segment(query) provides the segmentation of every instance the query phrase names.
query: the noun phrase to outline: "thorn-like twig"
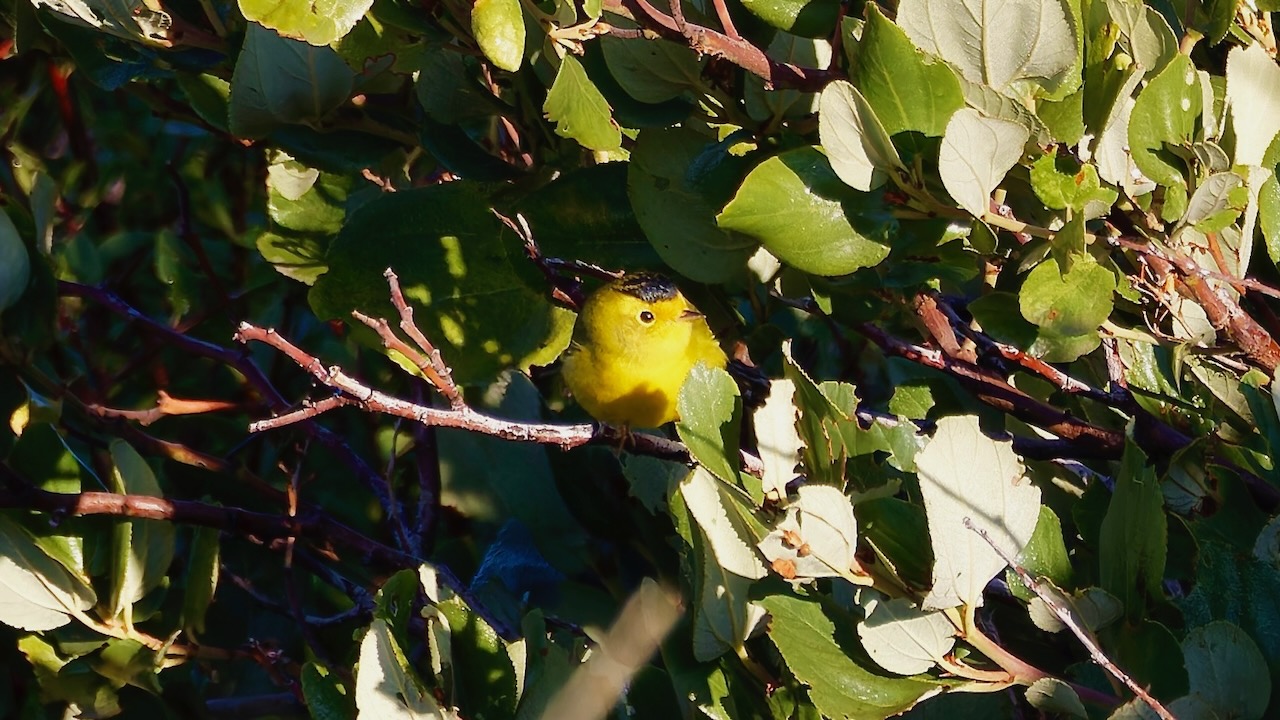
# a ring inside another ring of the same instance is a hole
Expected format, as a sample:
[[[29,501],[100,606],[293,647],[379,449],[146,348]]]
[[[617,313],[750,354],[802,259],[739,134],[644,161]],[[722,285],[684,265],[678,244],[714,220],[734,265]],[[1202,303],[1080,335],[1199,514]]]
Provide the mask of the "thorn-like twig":
[[[1112,661],[1106,655],[1072,608],[1066,606],[1044,588],[1042,584],[1003,550],[993,542],[987,531],[974,525],[967,516],[963,521],[965,527],[979,535],[1007,565],[1011,567],[1027,588],[1037,595],[1064,625],[1068,627],[1089,652],[1093,661],[1113,676],[1150,707],[1164,720],[1177,720],[1166,708]]]

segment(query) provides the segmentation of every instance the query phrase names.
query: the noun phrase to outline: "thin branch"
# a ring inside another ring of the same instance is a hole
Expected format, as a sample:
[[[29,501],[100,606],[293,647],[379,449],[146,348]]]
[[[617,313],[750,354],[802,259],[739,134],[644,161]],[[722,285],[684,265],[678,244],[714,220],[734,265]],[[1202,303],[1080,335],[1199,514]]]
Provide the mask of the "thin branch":
[[[842,73],[826,69],[810,68],[773,60],[760,48],[741,38],[735,38],[707,27],[674,18],[658,10],[646,0],[606,0],[604,7],[606,11],[632,18],[648,30],[668,39],[684,43],[700,53],[724,59],[765,80],[767,87],[796,89],[806,91],[818,91],[832,80],[844,77]]]
[[[85,410],[104,418],[119,418],[135,421],[146,427],[165,416],[189,415],[236,409],[237,405],[229,402],[213,400],[193,400],[174,398],[161,389],[154,407],[146,410],[127,410],[111,408],[97,404],[85,404]]]
[[[1155,711],[1162,720],[1177,720],[1174,716],[1157,700],[1107,657],[1090,632],[1085,628],[1072,609],[1062,604],[1059,600],[1046,590],[1044,586],[1006,552],[994,543],[986,530],[976,527],[967,516],[963,521],[965,527],[978,534],[999,555],[1002,560],[1014,570],[1025,586],[1037,595],[1064,625],[1068,627],[1088,651],[1093,661],[1122,683],[1132,692]]]
[[[261,341],[280,351],[323,384],[340,392],[354,405],[364,410],[407,419],[429,426],[462,429],[515,441],[553,445],[565,450],[588,444],[609,445],[626,449],[634,453],[682,462],[690,462],[689,450],[681,443],[647,434],[624,432],[616,428],[591,424],[570,425],[513,421],[479,413],[468,406],[447,410],[414,403],[376,390],[348,375],[338,366],[324,367],[320,360],[306,353],[272,330],[242,322],[235,338],[240,342]],[[763,467],[759,458],[743,451],[742,460],[744,468],[753,474],[763,473]],[[256,432],[279,425],[273,419],[250,424],[250,432]]]
[[[247,383],[256,390],[273,413],[285,413],[291,409],[289,404],[245,351],[235,351],[181,333],[144,315],[113,292],[100,288],[58,280],[58,291],[60,295],[87,299],[103,306],[113,313],[133,322],[172,345],[184,351],[228,365],[242,375]],[[299,423],[303,431],[332,453],[351,470],[367,489],[374,494],[391,524],[393,533],[402,548],[409,548],[407,527],[397,508],[386,480],[361,458],[341,436],[308,418]]]

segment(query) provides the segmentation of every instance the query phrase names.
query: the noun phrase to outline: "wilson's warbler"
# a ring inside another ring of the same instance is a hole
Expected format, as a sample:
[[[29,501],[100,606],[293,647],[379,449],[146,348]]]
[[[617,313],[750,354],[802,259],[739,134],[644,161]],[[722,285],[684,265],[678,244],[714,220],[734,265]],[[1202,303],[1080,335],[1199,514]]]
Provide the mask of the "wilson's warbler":
[[[564,354],[563,379],[580,405],[596,419],[610,424],[634,428],[655,428],[678,418],[677,399],[680,388],[692,368],[700,362],[714,368],[724,368],[727,360],[702,314],[695,309],[669,279],[653,273],[630,273],[598,289],[587,298],[577,319],[572,342]]]

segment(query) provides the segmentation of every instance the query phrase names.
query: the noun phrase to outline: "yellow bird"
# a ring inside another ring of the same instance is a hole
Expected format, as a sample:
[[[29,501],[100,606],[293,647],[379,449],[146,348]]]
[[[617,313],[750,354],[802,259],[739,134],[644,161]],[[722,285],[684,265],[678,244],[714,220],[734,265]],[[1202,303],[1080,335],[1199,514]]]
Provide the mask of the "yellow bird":
[[[576,322],[573,339],[563,358],[563,378],[578,403],[595,418],[609,424],[634,428],[655,428],[678,418],[677,401],[679,390],[691,370],[699,361],[713,368],[724,368],[728,360],[705,320],[669,279],[655,273],[629,273],[593,292],[584,303]]]

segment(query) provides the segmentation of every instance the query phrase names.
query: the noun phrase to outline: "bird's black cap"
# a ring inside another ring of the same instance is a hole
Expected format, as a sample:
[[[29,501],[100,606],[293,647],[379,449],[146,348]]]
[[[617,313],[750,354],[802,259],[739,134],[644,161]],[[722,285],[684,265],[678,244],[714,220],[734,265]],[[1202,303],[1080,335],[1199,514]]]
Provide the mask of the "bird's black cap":
[[[614,282],[614,288],[621,292],[631,295],[649,303],[675,298],[678,292],[674,283],[664,276],[649,272],[628,273]]]

